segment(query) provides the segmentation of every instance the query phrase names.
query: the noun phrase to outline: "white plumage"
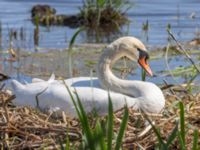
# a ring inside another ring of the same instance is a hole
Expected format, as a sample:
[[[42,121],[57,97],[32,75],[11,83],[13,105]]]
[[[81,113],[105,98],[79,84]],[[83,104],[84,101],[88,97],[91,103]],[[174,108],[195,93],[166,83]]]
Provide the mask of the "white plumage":
[[[165,99],[161,90],[154,83],[132,80],[123,80],[118,78],[113,74],[111,69],[113,64],[119,59],[124,56],[125,56],[134,61],[138,61],[143,68],[151,75],[151,71],[146,62],[148,58],[147,57],[146,49],[144,45],[137,39],[133,37],[123,37],[108,45],[105,49],[99,61],[98,68],[98,78],[83,77],[73,78],[65,80],[66,84],[69,88],[74,97],[76,97],[74,93],[75,89],[84,107],[86,112],[91,112],[94,108],[99,114],[103,114],[107,113],[108,105],[108,89],[109,89],[114,109],[117,110],[121,108],[126,104],[134,109],[141,109],[146,112],[153,113],[159,113],[163,108],[165,104]],[[16,96],[16,99],[13,101],[15,105],[26,106],[39,107],[44,110],[57,111],[65,111],[68,115],[72,116],[76,116],[76,112],[72,101],[66,87],[61,81],[55,80],[53,75],[48,82],[40,79],[33,79],[32,83],[26,84],[24,85],[15,80],[11,81],[12,91]],[[38,98],[38,106],[36,100]]]

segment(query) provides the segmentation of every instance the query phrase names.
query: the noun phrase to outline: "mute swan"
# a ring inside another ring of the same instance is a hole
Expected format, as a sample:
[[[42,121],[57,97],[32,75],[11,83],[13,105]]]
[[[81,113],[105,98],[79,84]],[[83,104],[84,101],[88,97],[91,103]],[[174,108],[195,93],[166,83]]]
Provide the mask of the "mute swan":
[[[86,112],[90,112],[94,109],[100,114],[104,114],[107,112],[108,100],[108,90],[110,91],[110,95],[112,100],[114,110],[117,110],[121,108],[126,104],[134,109],[140,109],[145,112],[152,113],[159,113],[163,108],[165,104],[165,99],[161,90],[154,83],[132,80],[124,80],[120,79],[113,74],[111,69],[113,65],[116,61],[122,57],[126,56],[133,61],[138,61],[141,67],[143,67],[148,74],[152,76],[152,72],[147,62],[149,56],[145,47],[143,43],[139,40],[133,37],[123,37],[118,39],[109,45],[104,49],[103,53],[100,58],[97,69],[98,78],[83,77],[73,78],[65,80],[65,82],[74,96],[74,90],[75,88],[84,107]],[[42,109],[46,109],[52,111],[65,111],[68,115],[72,116],[76,116],[76,112],[69,94],[64,84],[60,81],[54,80],[54,76],[47,81],[39,79],[33,79],[33,83],[31,83],[24,85],[15,80],[11,82],[13,93],[17,96],[13,102],[17,105],[30,106],[34,107],[38,106]],[[38,103],[37,105],[36,97],[37,97]]]

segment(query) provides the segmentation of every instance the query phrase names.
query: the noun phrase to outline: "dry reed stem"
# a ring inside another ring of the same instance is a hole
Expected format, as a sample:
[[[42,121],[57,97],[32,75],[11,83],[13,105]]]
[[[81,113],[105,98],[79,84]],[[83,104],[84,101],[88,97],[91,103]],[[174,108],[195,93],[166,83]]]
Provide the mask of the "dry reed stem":
[[[177,40],[170,30],[167,30],[168,33],[176,43],[177,45],[180,49],[181,50],[177,49],[177,51],[185,55],[188,59],[198,72],[199,74],[200,72],[200,70],[191,57],[188,53]]]

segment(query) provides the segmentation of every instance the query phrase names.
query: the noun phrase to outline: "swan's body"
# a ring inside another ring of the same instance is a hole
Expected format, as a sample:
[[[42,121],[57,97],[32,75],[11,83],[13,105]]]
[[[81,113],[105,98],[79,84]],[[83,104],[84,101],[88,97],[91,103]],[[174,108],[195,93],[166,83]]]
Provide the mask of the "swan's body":
[[[37,96],[38,98],[39,105],[40,109],[50,111],[57,111],[55,112],[65,111],[67,115],[71,116],[72,117],[76,116],[76,111],[70,96],[64,84],[56,81],[51,83],[47,81],[40,82],[23,85],[16,81],[11,82],[14,90],[15,90],[16,99],[14,100],[14,104],[22,106],[28,106],[35,107],[37,106],[36,95],[42,91],[44,91],[41,95]],[[108,99],[108,92],[104,90],[99,88],[89,87],[90,86],[86,87],[77,86],[74,90],[74,88],[71,87],[69,88],[74,98],[76,98],[75,93],[74,95],[75,89],[81,100],[86,112],[90,112],[94,109],[96,111],[101,115],[107,113]],[[138,109],[134,98],[119,93],[111,92],[110,91],[110,96],[112,100],[114,110],[117,110],[121,108],[127,103],[128,106],[132,106],[136,109]]]
[[[83,77],[73,78],[65,80],[65,82],[69,88],[74,95],[74,88],[77,92],[81,101],[84,106],[86,111],[89,112],[95,108],[99,114],[103,114],[107,112],[108,107],[108,89],[110,92],[110,94],[115,111],[123,107],[126,102],[129,107],[131,106],[135,109],[141,109],[146,112],[153,113],[159,113],[163,108],[165,104],[165,100],[162,92],[155,84],[148,82],[129,80],[123,80],[118,78],[112,73],[111,69],[113,64],[120,58],[125,56],[134,61],[138,60],[141,66],[152,76],[152,73],[146,62],[148,56],[145,46],[137,39],[133,37],[124,37],[115,41],[106,47],[101,57],[98,66],[98,78]],[[44,92],[38,96],[39,102],[39,108],[45,109],[56,110],[56,109],[64,111],[68,114],[74,116],[76,115],[73,103],[67,90],[64,84],[60,81],[52,79],[48,81],[44,81],[39,79],[34,79],[32,84],[23,85],[16,81],[12,82],[13,91],[16,96],[14,103],[18,105],[29,105],[33,107],[37,107],[36,99],[36,95],[44,90]]]

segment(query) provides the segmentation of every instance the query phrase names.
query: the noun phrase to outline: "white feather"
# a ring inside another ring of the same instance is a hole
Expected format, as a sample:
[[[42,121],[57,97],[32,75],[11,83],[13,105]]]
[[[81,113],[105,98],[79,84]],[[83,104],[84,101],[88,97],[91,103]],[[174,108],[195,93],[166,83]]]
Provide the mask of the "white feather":
[[[114,109],[117,110],[121,108],[126,104],[134,109],[141,109],[146,112],[153,113],[159,113],[163,108],[165,104],[165,99],[161,90],[154,83],[132,80],[123,80],[118,78],[112,73],[111,69],[113,64],[119,59],[124,56],[126,56],[132,60],[137,61],[138,57],[138,48],[146,51],[145,47],[138,39],[131,37],[124,37],[115,41],[108,46],[104,51],[99,61],[98,68],[98,78],[84,77],[73,78],[65,80],[65,82],[73,96],[76,97],[74,93],[76,90],[86,112],[91,112],[94,108],[99,114],[103,114],[107,113],[108,105],[108,94],[107,89],[111,90],[110,94]],[[11,84],[12,86],[13,92],[16,96],[14,103],[18,105],[37,107],[36,96],[39,101],[39,107],[45,110],[46,109],[52,112],[57,111],[65,111],[68,115],[72,116],[76,116],[75,108],[72,101],[69,93],[67,89],[63,83],[63,81],[55,80],[55,76],[56,75],[52,74],[49,80],[45,81],[40,79],[33,79],[33,83],[23,85],[15,80],[13,80]]]

